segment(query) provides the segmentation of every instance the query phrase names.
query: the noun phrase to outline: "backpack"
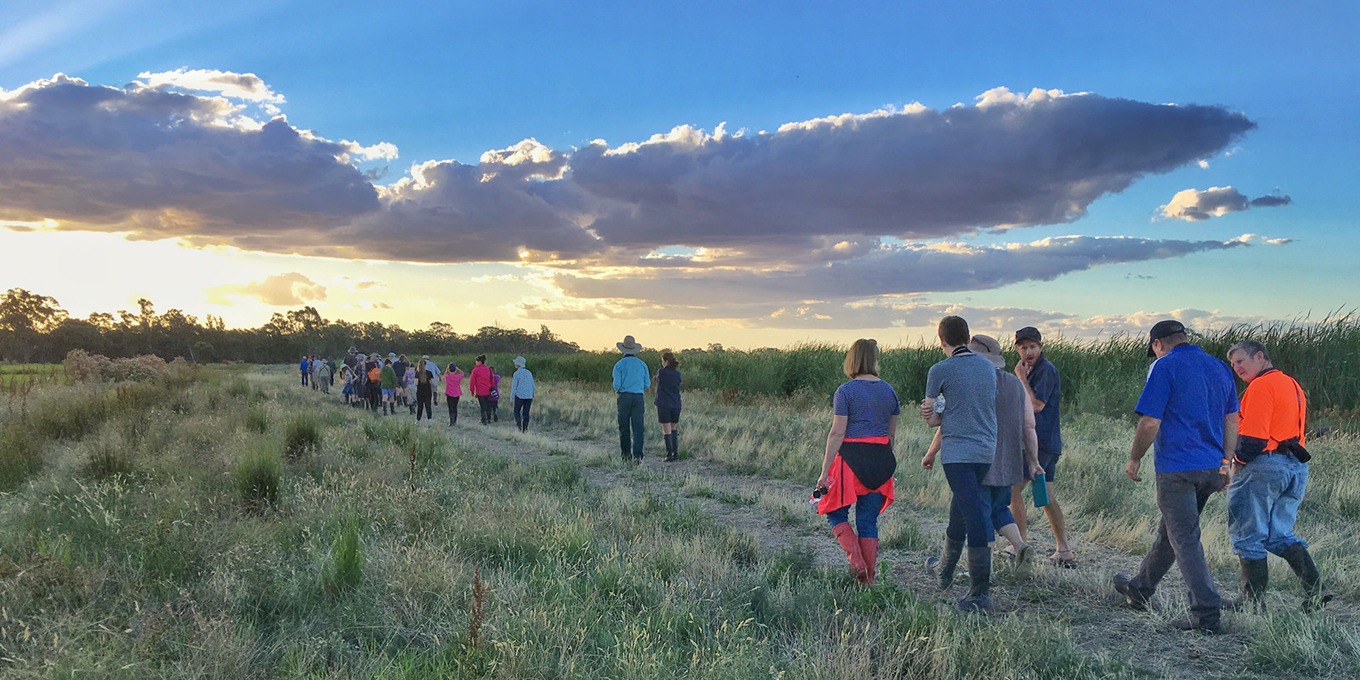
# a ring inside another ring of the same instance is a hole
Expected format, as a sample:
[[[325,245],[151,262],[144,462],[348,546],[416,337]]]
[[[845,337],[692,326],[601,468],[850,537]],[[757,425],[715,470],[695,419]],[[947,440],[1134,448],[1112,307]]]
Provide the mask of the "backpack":
[[[367,376],[369,382],[380,382],[381,378],[381,368],[375,367],[368,371]]]

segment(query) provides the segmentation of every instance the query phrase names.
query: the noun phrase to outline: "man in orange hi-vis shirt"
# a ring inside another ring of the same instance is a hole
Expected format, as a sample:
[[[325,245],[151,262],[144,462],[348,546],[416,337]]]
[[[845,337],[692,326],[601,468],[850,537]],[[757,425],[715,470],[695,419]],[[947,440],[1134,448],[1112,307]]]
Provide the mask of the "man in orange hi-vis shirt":
[[[1233,475],[1228,491],[1229,531],[1234,551],[1240,558],[1243,602],[1262,612],[1268,579],[1267,552],[1283,557],[1301,581],[1305,592],[1304,610],[1312,610],[1331,598],[1321,594],[1319,573],[1304,541],[1292,532],[1307,485],[1309,453],[1304,449],[1307,402],[1303,390],[1294,379],[1273,366],[1266,348],[1259,342],[1249,340],[1235,344],[1226,355],[1236,375],[1248,385],[1240,400],[1238,445],[1232,467]]]

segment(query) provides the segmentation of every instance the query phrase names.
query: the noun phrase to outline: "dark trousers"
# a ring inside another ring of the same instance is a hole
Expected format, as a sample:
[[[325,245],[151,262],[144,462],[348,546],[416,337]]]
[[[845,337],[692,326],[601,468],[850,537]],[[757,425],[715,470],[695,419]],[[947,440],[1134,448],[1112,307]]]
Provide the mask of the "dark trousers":
[[[1156,474],[1156,497],[1161,516],[1153,544],[1141,562],[1139,571],[1129,585],[1146,599],[1151,598],[1157,586],[1173,563],[1177,564],[1189,591],[1191,616],[1199,625],[1217,625],[1220,617],[1221,600],[1205,557],[1201,540],[1200,517],[1205,504],[1212,494],[1221,489],[1224,481],[1223,475],[1216,469]]]
[[[306,387],[309,383],[309,373],[305,369],[301,371],[301,385]]]
[[[376,411],[380,408],[382,395],[381,394],[381,383],[370,381],[367,386],[369,406],[370,409]]]
[[[489,395],[478,395],[477,399],[479,403],[481,422],[483,424],[490,424],[492,417],[492,409]]]
[[[458,417],[458,407],[459,397],[446,395],[446,400],[448,408],[450,425],[456,425]]]
[[[989,502],[983,495],[982,481],[990,467],[990,463],[952,463],[943,465],[945,476],[952,493],[946,536],[953,541],[965,541],[969,547],[986,547],[993,539],[990,520],[991,510]]]
[[[431,403],[432,399],[432,391],[427,389],[423,390],[418,388],[416,395],[416,417],[417,421],[421,420],[422,410],[425,415],[425,417],[432,420],[433,416]]]
[[[531,406],[533,400],[515,397],[513,405],[514,416],[517,427],[522,431],[526,431],[529,423]]]
[[[626,393],[618,393],[617,402],[621,451],[623,458],[632,457],[638,460],[643,459],[644,429],[644,399],[641,393]]]

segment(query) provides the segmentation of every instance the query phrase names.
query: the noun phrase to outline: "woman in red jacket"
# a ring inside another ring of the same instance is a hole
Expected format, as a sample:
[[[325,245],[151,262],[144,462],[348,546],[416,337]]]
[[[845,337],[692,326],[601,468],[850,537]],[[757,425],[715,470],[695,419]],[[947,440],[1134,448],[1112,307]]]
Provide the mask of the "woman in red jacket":
[[[469,375],[469,389],[479,402],[482,424],[489,424],[491,420],[491,408],[490,397],[493,385],[490,369],[486,365],[486,357],[484,354],[476,356],[476,364]]]

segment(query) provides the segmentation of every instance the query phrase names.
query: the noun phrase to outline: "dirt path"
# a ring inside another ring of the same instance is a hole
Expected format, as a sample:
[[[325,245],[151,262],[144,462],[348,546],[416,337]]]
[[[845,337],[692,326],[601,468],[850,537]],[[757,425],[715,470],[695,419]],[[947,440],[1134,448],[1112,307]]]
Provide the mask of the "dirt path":
[[[1123,660],[1153,676],[1175,678],[1235,677],[1249,639],[1231,613],[1224,613],[1225,633],[1214,637],[1178,632],[1166,624],[1183,598],[1183,583],[1173,569],[1160,588],[1158,614],[1137,613],[1122,607],[1109,582],[1115,571],[1134,572],[1139,557],[1075,537],[1073,543],[1081,562],[1076,569],[1058,569],[1047,564],[1045,548],[1053,545],[1051,536],[1035,530],[1036,558],[1027,573],[1015,573],[1009,566],[994,562],[993,598],[999,612],[1016,612],[1035,622],[1050,621],[1065,623],[1078,647],[1089,654]],[[516,432],[513,423],[501,422],[486,427],[466,419],[453,429],[443,428],[452,437],[476,449],[499,452],[531,464],[570,454],[582,463],[581,471],[590,484],[608,488],[623,486],[662,500],[692,503],[716,521],[753,536],[769,552],[796,546],[811,552],[820,566],[848,569],[845,559],[823,521],[807,507],[808,486],[776,479],[734,473],[705,459],[703,451],[686,450],[681,461],[666,464],[653,454],[639,467],[618,460],[617,441],[594,439],[575,426],[562,423],[536,424],[527,435]],[[967,586],[961,576],[949,593],[940,594],[922,564],[935,550],[882,549],[879,561],[887,565],[879,577],[947,610]],[[900,499],[889,512],[911,512],[931,546],[944,535],[945,518],[933,510],[917,508]],[[755,492],[768,502],[772,495],[786,497],[793,513],[778,513],[764,507],[752,507]],[[1355,608],[1333,602],[1328,613],[1354,627],[1360,620]],[[1224,595],[1235,594],[1236,583],[1218,583]],[[705,487],[705,493],[695,493],[695,486]]]

